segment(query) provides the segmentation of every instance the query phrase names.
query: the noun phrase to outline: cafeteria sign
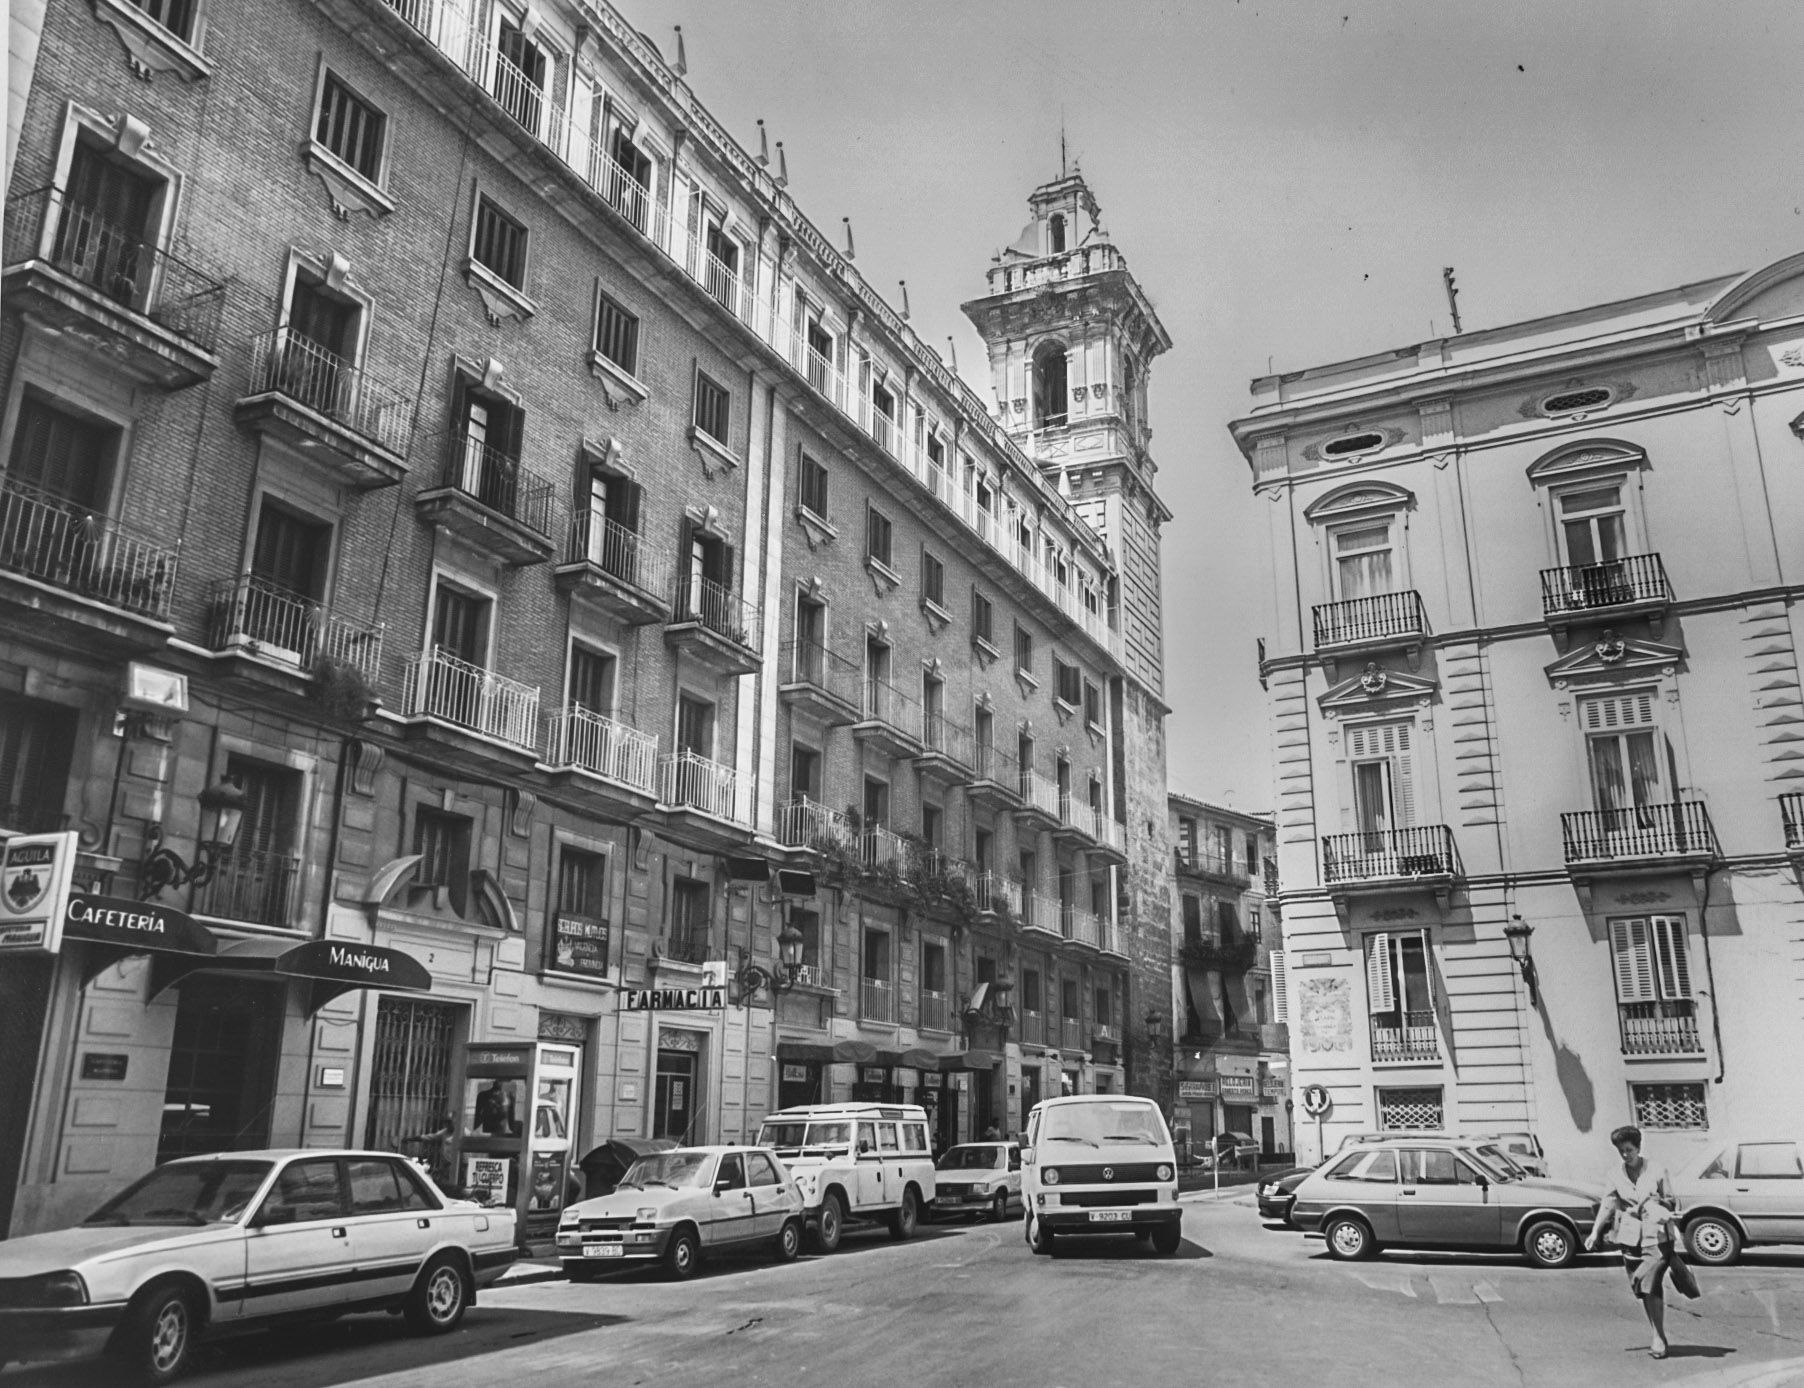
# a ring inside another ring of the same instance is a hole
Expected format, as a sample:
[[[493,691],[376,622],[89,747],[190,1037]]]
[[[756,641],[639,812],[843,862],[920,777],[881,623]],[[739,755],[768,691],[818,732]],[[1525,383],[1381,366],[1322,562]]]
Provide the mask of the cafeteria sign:
[[[641,1011],[720,1011],[726,1007],[725,987],[709,986],[692,988],[631,988],[624,990],[625,1010],[630,1012]]]

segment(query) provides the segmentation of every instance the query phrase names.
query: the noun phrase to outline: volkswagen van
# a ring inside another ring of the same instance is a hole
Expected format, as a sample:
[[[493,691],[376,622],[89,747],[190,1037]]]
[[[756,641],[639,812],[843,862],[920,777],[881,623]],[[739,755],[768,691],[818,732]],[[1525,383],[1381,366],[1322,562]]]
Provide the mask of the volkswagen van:
[[[928,1143],[928,1120],[920,1106],[855,1102],[796,1106],[767,1116],[761,1128],[758,1143],[776,1151],[791,1171],[804,1197],[806,1223],[816,1248],[825,1253],[837,1248],[848,1221],[869,1221],[883,1224],[896,1241],[912,1237],[924,1210],[936,1197],[935,1169]]]
[[[1166,1256],[1180,1247],[1182,1211],[1179,1207],[1175,1149],[1162,1113],[1154,1101],[1129,1094],[1071,1096],[1042,1100],[1031,1112],[1022,1153],[1025,1237],[1035,1253],[1050,1253],[1057,1238],[1108,1233],[1132,1233]]]

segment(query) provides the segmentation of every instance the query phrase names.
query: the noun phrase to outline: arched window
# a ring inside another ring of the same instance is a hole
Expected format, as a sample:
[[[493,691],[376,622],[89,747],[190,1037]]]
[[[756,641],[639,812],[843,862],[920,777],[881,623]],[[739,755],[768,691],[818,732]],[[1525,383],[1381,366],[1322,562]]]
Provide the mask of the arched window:
[[[1035,425],[1040,428],[1064,426],[1067,422],[1067,360],[1064,347],[1057,343],[1046,343],[1035,353],[1033,372]]]
[[[1066,232],[1065,219],[1062,214],[1054,214],[1049,220],[1049,253],[1054,254],[1062,253],[1066,248]]]

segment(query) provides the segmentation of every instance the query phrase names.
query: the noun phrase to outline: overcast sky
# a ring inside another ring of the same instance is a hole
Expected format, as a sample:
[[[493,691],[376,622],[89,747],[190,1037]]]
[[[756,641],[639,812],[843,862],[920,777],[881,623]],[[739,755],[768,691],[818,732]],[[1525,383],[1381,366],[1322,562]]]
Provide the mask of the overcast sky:
[[[1455,265],[1465,328],[1487,327],[1762,265],[1804,247],[1804,126],[1797,56],[1804,51],[1804,7],[1793,1],[1675,4],[1644,0],[1472,3],[1141,3],[1137,0],[790,0],[615,0],[668,57],[681,23],[696,93],[754,151],[759,116],[788,151],[792,190],[815,223],[839,236],[841,216],[852,218],[859,270],[895,303],[906,278],[915,328],[936,347],[953,337],[962,374],[992,400],[981,344],[957,305],[982,293],[984,269],[1025,222],[1027,192],[1057,174],[1061,120],[1105,221],[1176,344],[1152,369],[1150,410],[1160,491],[1177,516],[1164,532],[1171,785],[1248,810],[1272,804],[1265,712],[1253,662],[1261,586],[1248,471],[1224,426],[1248,407],[1251,377],[1418,342],[1450,330],[1440,268]]]

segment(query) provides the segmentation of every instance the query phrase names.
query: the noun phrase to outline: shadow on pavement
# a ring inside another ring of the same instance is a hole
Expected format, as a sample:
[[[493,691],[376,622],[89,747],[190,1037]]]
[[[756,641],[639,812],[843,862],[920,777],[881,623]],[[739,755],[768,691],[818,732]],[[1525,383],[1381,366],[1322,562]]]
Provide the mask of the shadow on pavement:
[[[1209,1249],[1184,1238],[1176,1252],[1170,1255],[1158,1255],[1149,1244],[1124,1236],[1079,1236],[1061,1235],[1056,1238],[1051,1256],[1056,1259],[1080,1259],[1105,1262],[1136,1262],[1159,1263],[1209,1259],[1215,1256]]]
[[[1318,1242],[1309,1255],[1310,1262],[1353,1268],[1379,1266],[1416,1266],[1426,1268],[1453,1267],[1489,1268],[1520,1268],[1556,1275],[1560,1272],[1580,1269],[1621,1268],[1621,1260],[1618,1254],[1580,1254],[1563,1269],[1541,1269],[1530,1263],[1519,1250],[1502,1248],[1491,1251],[1400,1249],[1384,1247],[1372,1258],[1349,1261],[1336,1259]]]
[[[742,1251],[715,1252],[704,1255],[691,1281],[701,1283],[712,1277],[732,1274],[762,1267],[777,1269],[785,1266],[767,1253],[752,1247]],[[798,1263],[855,1257],[895,1246],[886,1229],[847,1229],[835,1253],[821,1254],[805,1241]],[[586,1285],[658,1283],[671,1281],[659,1262],[635,1263],[601,1273]],[[920,1225],[910,1242],[929,1242],[954,1236],[961,1231],[951,1227],[933,1228]],[[1016,1222],[995,1227],[1002,1230],[1019,1226]]]
[[[1718,1359],[1737,1352],[1734,1348],[1711,1345],[1679,1344],[1669,1344],[1667,1357],[1671,1359],[1695,1357],[1699,1358]],[[1637,1349],[1630,1352],[1645,1353],[1647,1351]]]

